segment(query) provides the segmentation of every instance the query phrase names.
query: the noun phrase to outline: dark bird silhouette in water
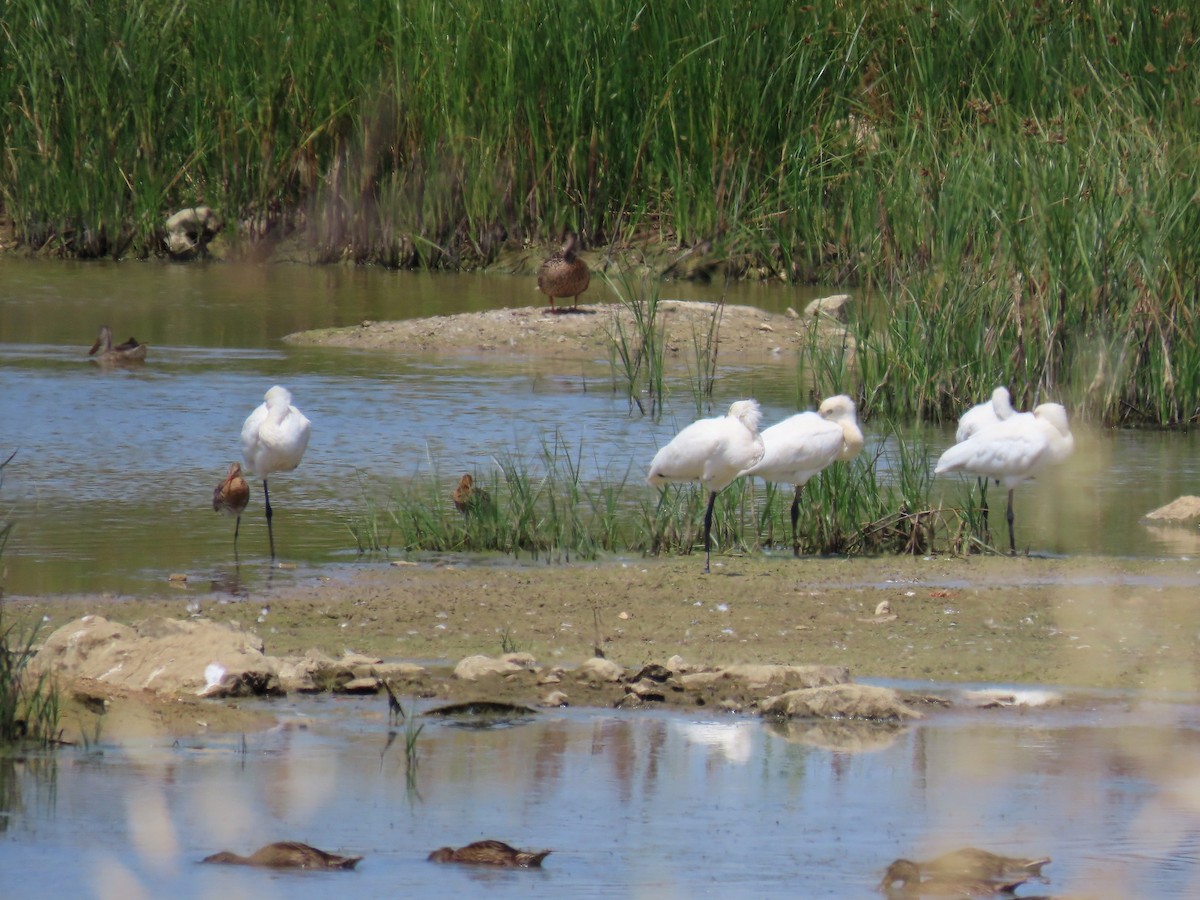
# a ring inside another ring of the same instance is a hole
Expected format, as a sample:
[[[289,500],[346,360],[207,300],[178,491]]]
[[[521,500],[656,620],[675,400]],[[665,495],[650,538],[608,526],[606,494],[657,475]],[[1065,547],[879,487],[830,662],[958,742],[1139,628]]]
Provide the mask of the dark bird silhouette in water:
[[[552,851],[546,850],[535,853],[521,851],[505,843],[495,840],[481,840],[456,849],[447,846],[434,851],[428,857],[429,861],[508,867],[540,868],[543,860]]]
[[[327,852],[300,842],[286,841],[266,845],[249,856],[242,856],[229,851],[222,851],[202,859],[203,863],[244,865],[271,868],[287,868],[337,870],[351,870],[362,860],[362,856],[346,856]]]
[[[124,363],[143,362],[146,357],[148,345],[141,343],[132,337],[120,344],[114,346],[111,329],[106,325],[100,328],[97,339],[88,352],[98,363],[117,365]]]

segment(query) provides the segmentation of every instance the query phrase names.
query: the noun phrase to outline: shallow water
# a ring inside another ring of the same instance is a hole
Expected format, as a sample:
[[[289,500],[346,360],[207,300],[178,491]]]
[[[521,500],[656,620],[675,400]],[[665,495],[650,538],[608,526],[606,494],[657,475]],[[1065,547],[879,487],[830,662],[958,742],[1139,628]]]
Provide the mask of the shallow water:
[[[639,486],[653,452],[696,413],[690,390],[678,380],[662,422],[630,414],[628,401],[612,391],[609,366],[510,359],[493,360],[297,348],[281,344],[280,337],[298,329],[540,302],[530,278],[432,275],[340,268],[49,263],[0,259],[0,448],[17,451],[0,490],[17,523],[4,557],[6,591],[16,595],[158,592],[172,572],[188,573],[193,588],[255,587],[268,575],[289,577],[266,566],[266,537],[257,490],[245,517],[235,566],[230,521],[211,512],[210,493],[231,460],[239,458],[240,423],[274,382],[286,384],[315,427],[302,467],[272,480],[279,558],[303,575],[337,564],[358,564],[349,523],[387,481],[436,472],[448,491],[463,470],[494,476],[498,461],[517,460],[536,473],[546,446],[578,465],[585,477]],[[1148,556],[1192,554],[1200,550],[1200,532],[1176,529],[1155,532],[1137,523],[1137,517],[1193,487],[1200,467],[1195,436],[1147,432],[1080,433],[1072,462],[1016,495],[1021,545],[1049,553]],[[768,422],[795,412],[798,378],[789,366],[723,367],[716,405],[747,394],[760,398]],[[119,341],[131,333],[152,346],[148,364],[132,369],[104,369],[86,360],[86,349],[101,323],[111,324]],[[735,285],[727,299],[776,310],[805,303],[807,296],[782,286]],[[668,285],[666,296],[717,298],[721,286]],[[945,430],[914,429],[933,459],[951,439]],[[967,481],[947,478],[936,486],[954,501]]]
[[[483,730],[430,721],[418,739],[420,758],[413,790],[406,783],[402,732],[389,747],[384,705],[380,700],[311,699],[275,704],[288,712],[285,726],[264,734],[134,744],[25,760],[10,768],[0,816],[0,866],[7,896],[188,897],[448,896],[625,897],[871,897],[885,865],[898,856],[922,858],[966,844],[1053,858],[1050,886],[1028,885],[1020,893],[1146,898],[1195,896],[1200,887],[1200,791],[1193,776],[1200,761],[1200,709],[1092,698],[1069,710],[954,712],[905,729],[832,723],[778,728],[753,719],[654,712],[545,711],[527,724]],[[366,856],[353,873],[278,873],[194,864],[219,848],[246,853],[279,838]],[[435,865],[424,860],[432,848],[495,837],[526,849],[553,849],[542,871],[495,871]]]
[[[1197,894],[1197,709],[1102,698],[1067,711],[956,714],[898,732],[806,727],[786,737],[755,720],[662,713],[546,712],[530,724],[481,732],[431,722],[423,733],[416,794],[405,788],[402,735],[390,748],[380,702],[308,698],[277,705],[308,727],[202,740],[113,745],[0,763],[0,892],[5,896],[325,896],[350,890],[361,896],[473,894],[621,897],[868,897],[885,864],[901,854],[922,857],[966,843],[1054,856],[1052,890],[1094,896],[1183,897]],[[627,401],[611,393],[606,367],[291,348],[278,339],[297,329],[538,302],[531,279],[434,276],[339,268],[49,264],[0,259],[0,447],[18,450],[0,493],[17,526],[2,559],[7,594],[160,592],[169,572],[188,572],[192,590],[258,587],[266,580],[378,564],[357,559],[346,521],[364,505],[359,484],[437,471],[449,488],[462,470],[491,471],[497,457],[539,457],[544,444],[560,442],[589,476],[638,483],[655,448],[695,415],[689,391],[678,383],[662,424],[629,415]],[[1200,457],[1191,434],[1081,432],[1071,464],[1017,493],[1018,538],[1045,552],[1102,556],[1188,556],[1200,551],[1196,529],[1147,530],[1136,517],[1194,488]],[[276,381],[288,385],[315,428],[303,466],[271,482],[280,558],[296,570],[268,569],[263,524],[255,501],[242,524],[241,565],[234,565],[230,522],[210,511],[211,489],[238,454],[240,422]],[[360,872],[303,876],[193,865],[217,849],[250,850],[280,838],[366,854]],[[487,872],[440,867],[423,860],[431,848],[487,837],[554,851],[542,872]],[[722,368],[719,402],[750,394],[760,397],[769,422],[794,411],[797,375],[776,367]],[[135,370],[102,370],[84,358],[99,323],[152,344],[150,363]],[[804,302],[787,289],[739,285],[728,299],[776,309]],[[947,430],[912,429],[934,456],[950,441]],[[715,296],[720,288],[674,287],[684,297]],[[952,498],[965,481],[938,485]]]

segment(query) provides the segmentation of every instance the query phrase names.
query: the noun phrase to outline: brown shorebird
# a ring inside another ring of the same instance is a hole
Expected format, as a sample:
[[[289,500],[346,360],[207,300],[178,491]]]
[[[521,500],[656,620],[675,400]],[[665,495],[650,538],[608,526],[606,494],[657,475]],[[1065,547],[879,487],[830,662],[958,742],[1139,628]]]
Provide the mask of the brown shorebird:
[[[242,475],[241,465],[234,461],[229,467],[227,475],[213,490],[213,509],[217,512],[236,517],[234,543],[235,553],[240,525],[240,517],[248,504],[250,494],[248,485]]]
[[[544,261],[538,270],[537,283],[538,289],[548,296],[550,302],[549,313],[558,313],[563,311],[555,307],[555,298],[572,298],[572,309],[576,309],[578,298],[588,287],[590,279],[590,271],[586,263],[577,257],[578,239],[577,233],[571,232],[561,250]]]
[[[428,857],[429,861],[499,866],[504,867],[541,867],[542,861],[552,851],[546,850],[536,853],[520,851],[505,843],[495,840],[484,840],[469,844],[461,848],[444,847],[434,851]]]
[[[204,858],[203,863],[244,865],[271,868],[330,869],[352,870],[362,858],[361,856],[346,856],[330,853],[300,842],[286,841],[266,845],[249,856],[242,856],[229,851],[223,851]]]
[[[489,493],[485,490],[475,486],[473,477],[469,473],[463,475],[459,483],[453,492],[452,497],[456,509],[465,516],[478,513],[489,508],[492,501]]]

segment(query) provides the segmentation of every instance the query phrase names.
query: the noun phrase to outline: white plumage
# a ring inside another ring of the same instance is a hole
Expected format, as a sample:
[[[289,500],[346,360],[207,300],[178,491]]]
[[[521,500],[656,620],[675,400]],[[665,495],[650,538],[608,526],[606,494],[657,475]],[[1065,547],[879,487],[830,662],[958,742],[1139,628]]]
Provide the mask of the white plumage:
[[[1045,466],[1063,461],[1073,452],[1074,442],[1065,408],[1057,403],[1040,404],[1030,413],[1019,413],[974,433],[970,438],[947,449],[939,459],[934,475],[955,472],[995,479],[1008,489],[1007,519],[1010,539],[1010,551],[1015,554],[1015,540],[1013,528],[1013,491],[1016,486],[1031,478]]]
[[[960,417],[956,433],[956,442],[962,442],[970,438],[974,433],[1011,417],[1014,413],[1010,393],[1005,386],[995,388],[989,400],[971,407]]]
[[[275,555],[272,525],[272,513],[266,479],[273,473],[293,471],[300,462],[309,440],[311,424],[309,419],[292,404],[292,395],[286,388],[276,385],[266,392],[264,402],[253,411],[244,422],[241,435],[243,456],[247,470],[263,480],[265,507],[272,559]]]
[[[706,557],[704,572],[710,572],[710,539],[713,508],[717,494],[762,458],[764,451],[763,439],[757,430],[762,414],[756,400],[735,401],[725,416],[702,419],[687,426],[656,454],[651,464],[647,480],[650,485],[660,487],[672,482],[698,481],[708,489],[710,494],[705,517],[704,541]]]
[[[790,417],[764,430],[761,435],[765,450],[761,460],[743,473],[772,482],[793,484],[795,488],[791,511],[794,553],[798,555],[797,528],[800,496],[807,481],[834,462],[852,460],[864,446],[864,436],[858,425],[855,406],[851,398],[844,394],[827,398],[820,406],[818,412],[805,412]]]

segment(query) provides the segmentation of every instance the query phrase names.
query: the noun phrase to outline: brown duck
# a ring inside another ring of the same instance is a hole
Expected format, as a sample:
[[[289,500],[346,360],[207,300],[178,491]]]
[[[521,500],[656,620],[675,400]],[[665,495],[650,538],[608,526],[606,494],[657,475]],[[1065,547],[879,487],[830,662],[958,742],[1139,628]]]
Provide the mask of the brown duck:
[[[587,289],[590,279],[590,271],[586,263],[577,257],[578,239],[577,233],[571,232],[561,250],[544,261],[539,269],[537,279],[538,289],[547,295],[550,303],[549,313],[558,313],[563,311],[555,307],[555,298],[572,298],[572,310],[577,306],[578,297]]]
[[[131,337],[123,343],[114,346],[112,342],[112,331],[107,325],[101,327],[97,338],[89,351],[89,356],[93,356],[99,363],[119,364],[125,362],[141,362],[145,360],[148,346]]]
[[[330,853],[300,842],[287,841],[268,844],[247,857],[228,851],[223,851],[204,858],[203,863],[244,865],[271,868],[287,868],[337,870],[352,870],[362,858],[361,856],[346,856]]]
[[[248,484],[243,477],[240,464],[234,461],[229,467],[226,477],[217,485],[213,492],[213,510],[236,517],[234,543],[236,549],[241,516],[248,504],[250,493]]]
[[[973,847],[966,847],[940,856],[928,862],[917,864],[923,875],[951,876],[986,879],[1028,878],[1034,877],[1044,879],[1041,869],[1052,861],[1049,857],[1032,858],[1026,857],[1006,857]]]
[[[921,869],[916,862],[904,859],[897,859],[888,868],[878,889],[892,900],[904,898],[938,897],[947,898],[976,898],[1013,896],[1016,888],[1027,881],[1028,876],[996,879],[949,874],[942,875],[936,874],[923,878]]]
[[[458,863],[507,867],[535,867],[540,868],[543,860],[552,851],[546,850],[536,853],[521,851],[505,843],[495,840],[485,840],[472,843],[457,849],[446,847],[433,851],[428,858],[431,862]]]

